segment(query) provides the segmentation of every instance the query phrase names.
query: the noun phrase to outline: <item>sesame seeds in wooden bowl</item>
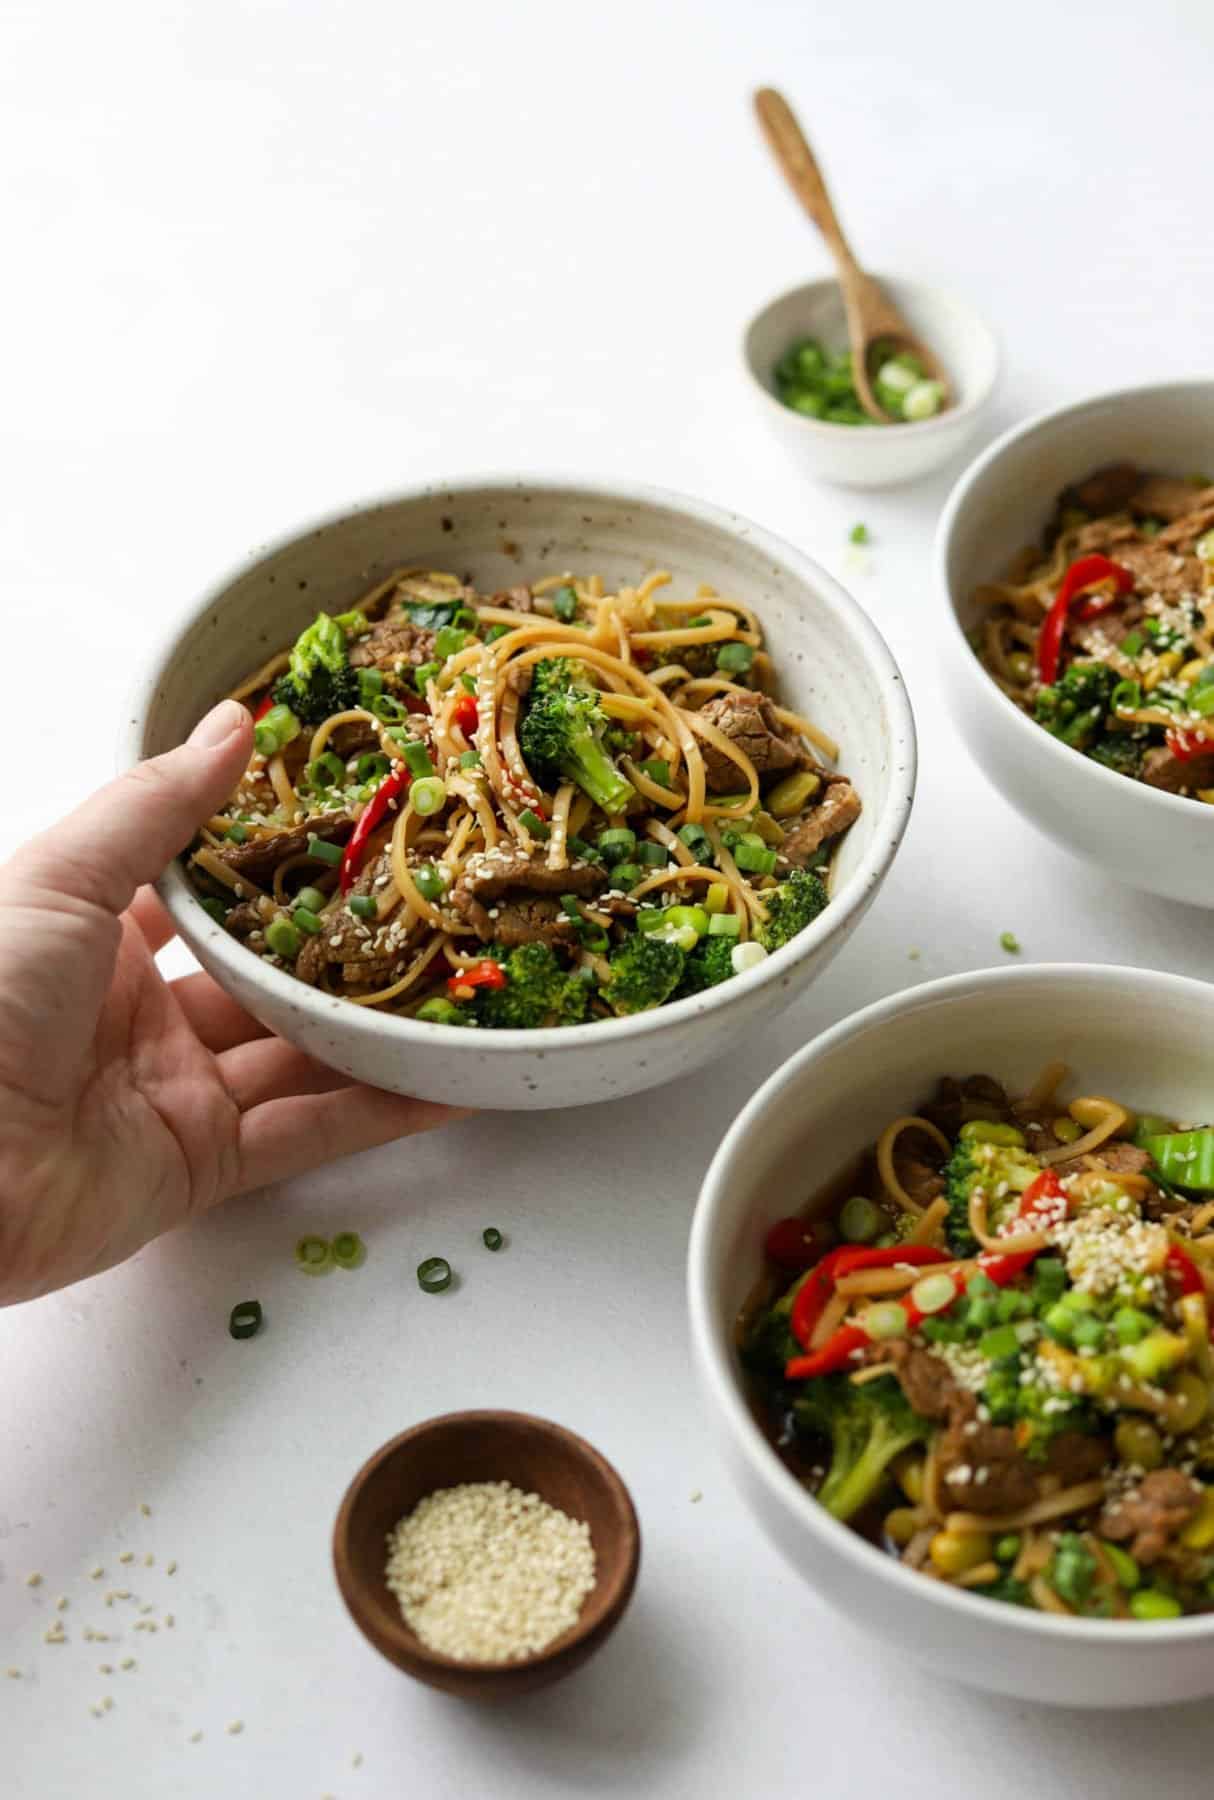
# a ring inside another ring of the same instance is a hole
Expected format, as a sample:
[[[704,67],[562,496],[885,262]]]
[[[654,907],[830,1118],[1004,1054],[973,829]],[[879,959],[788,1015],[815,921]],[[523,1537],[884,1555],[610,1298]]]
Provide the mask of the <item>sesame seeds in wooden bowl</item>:
[[[640,1533],[630,1495],[615,1471],[587,1442],[552,1422],[516,1412],[470,1411],[428,1420],[385,1444],[358,1472],[345,1495],[334,1530],[334,1560],[339,1589],[355,1622],[373,1646],[407,1674],[461,1698],[498,1701],[548,1685],[579,1668],[610,1635],[631,1597],[639,1561]]]

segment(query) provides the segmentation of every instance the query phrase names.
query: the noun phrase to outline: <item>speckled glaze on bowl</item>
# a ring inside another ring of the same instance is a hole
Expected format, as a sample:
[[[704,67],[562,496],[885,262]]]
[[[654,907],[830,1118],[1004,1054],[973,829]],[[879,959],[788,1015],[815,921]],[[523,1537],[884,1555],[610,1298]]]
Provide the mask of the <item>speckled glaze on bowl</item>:
[[[1104,876],[1171,899],[1214,909],[1214,808],[1116,774],[1054,739],[1006,697],[973,653],[967,634],[977,622],[971,596],[978,584],[997,577],[1020,547],[1037,541],[1062,488],[1100,464],[1125,460],[1170,473],[1214,468],[1214,379],[1204,378],[1122,389],[1037,416],[1003,435],[976,460],[954,488],[938,525],[935,553],[947,700],[971,754],[1001,793],[1021,814],[1070,853],[1094,864]]]
[[[836,280],[828,278],[800,286],[773,299],[750,321],[743,338],[743,358],[766,428],[811,475],[833,484],[860,489],[878,489],[915,481],[943,465],[970,445],[995,389],[999,371],[999,347],[993,333],[965,301],[919,283],[881,274],[878,278],[913,329],[936,352],[953,385],[953,404],[926,421],[868,428],[838,424],[812,418],[784,406],[776,391],[774,365],[796,339],[813,335],[835,349],[846,345],[847,334],[842,295]]]
[[[381,1088],[482,1108],[541,1109],[614,1099],[692,1070],[735,1043],[740,1032],[783,1008],[835,956],[871,903],[901,841],[913,798],[916,764],[914,722],[899,671],[881,637],[855,602],[818,565],[747,520],[694,500],[656,490],[532,480],[484,480],[431,486],[332,516],[279,541],[206,592],[161,645],[135,697],[121,749],[126,764],[179,744],[205,710],[276,649],[291,640],[318,608],[340,611],[395,566],[418,565],[453,570],[487,591],[573,568],[602,574],[610,587],[667,568],[683,593],[704,581],[745,600],[759,614],[785,697],[840,741],[840,765],[854,780],[865,806],[836,859],[832,903],[813,925],[757,968],[706,993],[643,1015],[563,1030],[481,1032],[394,1017],[315,991],[246,951],[203,912],[177,863],[165,872],[159,890],[183,939],[214,978],[259,1020],[325,1063]]]
[[[1148,1624],[1059,1617],[992,1601],[911,1572],[825,1511],[778,1458],[754,1421],[733,1344],[733,1321],[760,1268],[762,1238],[769,1225],[840,1176],[895,1115],[914,1112],[940,1075],[983,1071],[1022,1091],[1051,1059],[1064,1059],[1085,1092],[1112,1093],[1135,1107],[1181,1117],[1206,1118],[1214,1082],[1214,986],[1144,969],[1062,964],[978,971],[919,986],[869,1007],[818,1036],[773,1074],[736,1119],[705,1176],[687,1254],[693,1360],[713,1429],[734,1480],[760,1527],[806,1583],[856,1627],[883,1639],[918,1666],[974,1687],[1047,1704],[1104,1708],[1164,1705],[1214,1694],[1214,1614]]]

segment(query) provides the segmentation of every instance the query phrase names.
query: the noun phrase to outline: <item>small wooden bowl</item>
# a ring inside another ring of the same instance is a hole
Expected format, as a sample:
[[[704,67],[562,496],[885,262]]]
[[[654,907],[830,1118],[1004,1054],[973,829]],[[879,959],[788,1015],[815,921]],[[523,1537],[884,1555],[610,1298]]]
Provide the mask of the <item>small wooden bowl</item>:
[[[346,1493],[335,1524],[333,1550],[338,1586],[355,1623],[376,1649],[410,1676],[461,1698],[496,1702],[549,1685],[578,1669],[609,1637],[631,1597],[639,1564],[640,1530],[629,1493],[615,1470],[584,1440],[554,1423],[528,1415],[501,1411],[467,1411],[426,1420],[387,1443],[358,1471]],[[462,1483],[505,1480],[588,1524],[596,1559],[596,1580],[575,1625],[539,1653],[504,1664],[457,1660],[426,1647],[403,1620],[398,1601],[386,1584],[387,1535],[428,1493]]]

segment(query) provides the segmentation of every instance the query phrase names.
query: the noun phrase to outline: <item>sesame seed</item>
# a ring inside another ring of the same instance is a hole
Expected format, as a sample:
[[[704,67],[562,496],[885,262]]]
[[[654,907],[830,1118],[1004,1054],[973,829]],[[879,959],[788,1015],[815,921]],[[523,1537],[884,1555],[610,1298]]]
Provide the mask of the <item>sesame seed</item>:
[[[125,1671],[133,1670],[136,1666],[136,1660],[132,1657],[126,1657],[121,1661],[120,1668]]]
[[[238,1735],[244,1730],[244,1725],[242,1720],[233,1720],[228,1723],[226,1730],[229,1735]]]
[[[166,1574],[171,1576],[177,1571],[178,1564],[175,1558],[166,1565]]]
[[[195,1743],[202,1741],[203,1735],[202,1730],[197,1730],[189,1736],[188,1742]]]
[[[120,1553],[118,1560],[123,1564],[131,1564],[134,1560],[134,1553],[128,1550]]]
[[[97,1580],[103,1578],[105,1570],[101,1565],[96,1565],[90,1572],[90,1579]]]
[[[142,1516],[150,1518],[152,1509],[148,1503],[144,1502],[140,1502],[139,1506],[139,1510]]]
[[[104,1675],[112,1675],[114,1671],[113,1665],[107,1663],[103,1663],[98,1666],[98,1671]]]
[[[164,1616],[163,1623],[166,1628],[173,1628],[176,1619],[172,1613],[168,1613]]]
[[[26,1577],[26,1585],[31,1588],[36,1588],[41,1585],[43,1578],[40,1572],[33,1572]]]
[[[700,1502],[703,1498],[702,1491],[698,1489],[691,1493],[690,1498],[691,1503],[695,1504]]]
[[[6,1668],[6,1676],[10,1679],[22,1679],[22,1669],[11,1665]]]
[[[144,1556],[144,1567],[153,1567],[155,1559],[153,1553],[149,1553]]]
[[[114,1705],[113,1696],[107,1695],[103,1698],[102,1705],[104,1710],[108,1711],[112,1709]]]
[[[69,1605],[69,1598],[65,1595],[60,1595],[56,1602],[56,1610],[61,1612],[67,1609]]]

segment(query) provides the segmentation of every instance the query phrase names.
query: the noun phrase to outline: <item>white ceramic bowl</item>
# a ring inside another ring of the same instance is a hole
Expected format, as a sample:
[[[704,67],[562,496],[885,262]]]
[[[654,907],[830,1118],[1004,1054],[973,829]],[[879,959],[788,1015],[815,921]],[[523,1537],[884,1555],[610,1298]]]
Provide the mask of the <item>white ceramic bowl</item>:
[[[881,274],[878,278],[918,336],[935,351],[953,386],[953,404],[930,420],[871,428],[823,422],[793,411],[778,399],[773,367],[796,339],[813,335],[834,349],[846,346],[847,333],[841,292],[835,279],[823,279],[789,291],[767,304],[747,326],[742,345],[744,364],[768,428],[811,475],[839,485],[869,489],[908,483],[938,468],[969,445],[996,386],[1000,355],[994,334],[964,302],[933,288]]]
[[[854,601],[822,570],[788,545],[731,513],[659,491],[501,479],[428,487],[322,520],[278,542],[210,588],[175,626],[155,656],[136,695],[122,756],[130,763],[180,743],[201,713],[304,625],[317,609],[342,610],[394,565],[411,564],[454,570],[489,591],[535,575],[575,569],[601,573],[609,584],[637,581],[648,569],[669,568],[684,593],[703,581],[747,599],[761,620],[787,697],[840,741],[841,762],[862,795],[864,811],[840,848],[831,904],[815,923],[756,969],[704,994],[643,1015],[564,1030],[477,1032],[389,1016],[313,990],[247,951],[202,911],[177,863],[166,872],[159,889],[184,940],[207,970],[257,1018],[330,1066],[387,1089],[484,1108],[539,1109],[612,1099],[690,1071],[734,1044],[739,1032],[782,1009],[834,957],[870,904],[894,856],[909,816],[915,777],[914,725],[901,677],[882,639]]]
[[[708,1171],[695,1215],[689,1250],[689,1298],[694,1362],[718,1439],[735,1480],[765,1533],[811,1586],[850,1620],[938,1673],[990,1691],[1046,1703],[1100,1707],[1158,1705],[1214,1694],[1214,1615],[1153,1624],[1060,1618],[990,1601],[909,1571],[825,1512],[779,1460],[751,1416],[732,1344],[732,1323],[761,1266],[761,1241],[770,1223],[801,1206],[869,1146],[892,1117],[915,1110],[942,1074],[987,1073],[1023,1091],[1047,1060],[1063,1057],[1087,1092],[1111,1093],[1143,1108],[1196,1119],[1209,1116],[1214,1082],[1214,987],[1152,971],[1081,965],[1040,965],[971,973],[924,985],[880,1002],[820,1035],[769,1078],[734,1123]]]
[[[1121,390],[1038,416],[1002,436],[979,457],[954,488],[940,521],[936,541],[936,575],[945,610],[941,625],[945,686],[955,720],[972,755],[1008,801],[1065,849],[1094,863],[1111,878],[1175,900],[1214,908],[1214,809],[1115,774],[1062,744],[1033,722],[1001,692],[974,654],[964,634],[977,620],[970,596],[979,583],[997,577],[1018,549],[1038,540],[1061,489],[1099,464],[1125,459],[1169,473],[1214,467],[1214,379],[1194,379]]]

